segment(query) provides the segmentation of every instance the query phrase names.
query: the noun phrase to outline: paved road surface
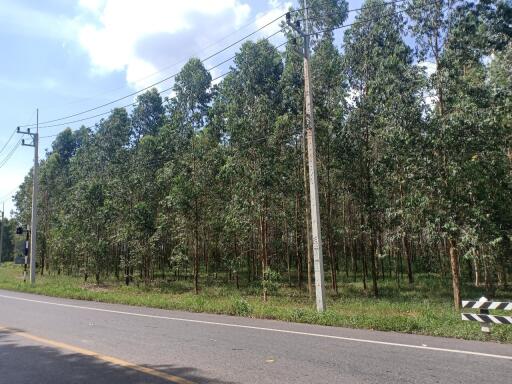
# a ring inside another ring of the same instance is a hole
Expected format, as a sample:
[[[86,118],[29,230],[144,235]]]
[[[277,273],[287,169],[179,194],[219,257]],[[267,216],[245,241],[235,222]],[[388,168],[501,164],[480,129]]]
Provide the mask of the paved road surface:
[[[291,383],[380,383],[512,383],[512,345],[505,345],[401,334],[327,327],[144,308],[78,301],[4,291],[0,290],[0,383],[12,384],[29,383],[53,384],[68,383],[114,384],[157,383]]]

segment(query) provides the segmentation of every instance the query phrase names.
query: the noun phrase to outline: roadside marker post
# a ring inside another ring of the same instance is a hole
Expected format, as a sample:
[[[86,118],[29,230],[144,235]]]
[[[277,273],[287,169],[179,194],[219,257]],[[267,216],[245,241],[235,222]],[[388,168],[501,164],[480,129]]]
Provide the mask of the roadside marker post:
[[[482,323],[481,328],[482,332],[486,333],[490,333],[492,324],[501,324],[512,325],[512,316],[492,315],[490,314],[490,310],[502,310],[507,311],[512,310],[512,302],[499,302],[489,301],[486,297],[482,297],[477,301],[470,301],[468,300],[462,301],[462,307],[464,308],[479,309],[479,313],[462,313],[461,316],[462,320],[467,321],[476,321]]]

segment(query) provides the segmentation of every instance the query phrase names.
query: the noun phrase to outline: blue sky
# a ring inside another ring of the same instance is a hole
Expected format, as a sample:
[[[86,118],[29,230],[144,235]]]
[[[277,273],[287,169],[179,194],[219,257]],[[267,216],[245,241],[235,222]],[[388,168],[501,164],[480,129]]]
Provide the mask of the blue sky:
[[[271,0],[143,0],[0,0],[0,45],[2,52],[0,63],[1,110],[0,119],[0,150],[18,125],[35,123],[35,109],[39,108],[39,117],[42,122],[88,109],[138,90],[178,71],[186,59],[192,56],[204,57],[229,44],[283,13],[290,4],[297,6],[297,1]],[[32,165],[33,149],[28,147],[19,147],[5,165],[0,167],[0,202],[5,201],[7,214],[14,208],[11,199],[12,192],[20,184]],[[233,55],[237,46],[207,62],[205,66],[210,67]],[[40,137],[51,136],[61,131],[64,127],[41,128]],[[0,155],[0,164],[20,137],[16,134]],[[41,138],[40,156],[44,156],[45,149],[50,148],[53,137]],[[261,31],[255,38],[267,36],[276,31],[277,23]],[[75,130],[82,124],[93,125],[98,119],[68,125]],[[352,8],[360,6],[362,0],[353,0],[348,2]],[[227,68],[212,70],[213,77],[222,74]],[[114,105],[93,113],[107,112]],[[159,89],[168,88],[172,83],[166,82]],[[118,105],[125,105],[133,100],[128,98]],[[280,36],[270,40],[280,44]]]

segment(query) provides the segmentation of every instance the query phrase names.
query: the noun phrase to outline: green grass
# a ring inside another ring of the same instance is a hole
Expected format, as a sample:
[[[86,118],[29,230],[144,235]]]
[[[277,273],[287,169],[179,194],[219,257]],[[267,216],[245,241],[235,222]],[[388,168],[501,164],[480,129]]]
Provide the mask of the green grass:
[[[223,282],[211,282],[207,287],[203,284],[200,294],[194,295],[190,281],[161,282],[151,287],[124,286],[121,282],[108,281],[99,286],[89,283],[85,285],[81,278],[65,276],[38,276],[35,287],[23,282],[21,275],[21,267],[4,262],[0,268],[0,288],[59,297],[160,308],[233,315],[335,326],[391,331],[477,340],[483,340],[512,343],[512,326],[494,326],[490,335],[481,333],[479,323],[460,321],[460,314],[452,309],[452,301],[449,281],[442,281],[438,276],[418,275],[414,287],[405,286],[398,290],[393,280],[380,281],[381,298],[376,299],[363,290],[361,283],[342,283],[338,296],[328,295],[326,312],[320,314],[315,311],[314,302],[309,299],[306,292],[288,288],[283,283],[277,293],[270,297],[266,303],[262,301],[259,287],[255,285],[237,290],[234,285]],[[481,289],[465,286],[462,297],[470,299],[479,298],[483,293]],[[512,292],[498,291],[497,298],[512,299]]]

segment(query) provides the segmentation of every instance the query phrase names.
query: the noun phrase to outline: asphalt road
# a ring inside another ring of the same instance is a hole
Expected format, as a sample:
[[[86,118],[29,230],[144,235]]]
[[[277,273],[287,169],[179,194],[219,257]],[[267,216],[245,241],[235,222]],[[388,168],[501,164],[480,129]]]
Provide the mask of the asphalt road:
[[[223,316],[191,313],[78,301],[4,291],[0,290],[0,383],[18,384],[23,383],[90,383],[94,384],[177,383],[181,384],[204,383],[380,383],[512,383],[512,345],[506,345],[392,333],[327,327]]]

